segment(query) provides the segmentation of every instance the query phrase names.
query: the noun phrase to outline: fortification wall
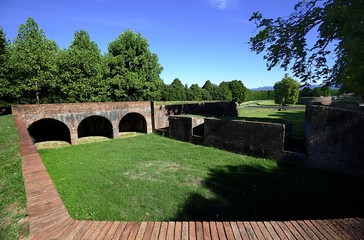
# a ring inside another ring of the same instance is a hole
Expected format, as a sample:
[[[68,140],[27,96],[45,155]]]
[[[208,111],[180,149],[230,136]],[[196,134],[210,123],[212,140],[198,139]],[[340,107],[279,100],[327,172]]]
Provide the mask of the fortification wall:
[[[326,97],[300,97],[298,100],[298,104],[309,105],[315,104],[319,104],[328,106],[331,105],[332,101],[332,97],[330,96]]]
[[[218,117],[223,116],[237,116],[238,114],[235,102],[208,102],[204,103],[200,103],[171,105],[156,105],[154,102],[154,111],[155,129],[164,128],[169,127],[169,116],[186,114],[195,115],[214,116]]]
[[[338,172],[364,176],[364,114],[360,113],[320,106],[306,106],[305,129],[305,144],[307,149],[308,157],[305,163],[306,166]]]

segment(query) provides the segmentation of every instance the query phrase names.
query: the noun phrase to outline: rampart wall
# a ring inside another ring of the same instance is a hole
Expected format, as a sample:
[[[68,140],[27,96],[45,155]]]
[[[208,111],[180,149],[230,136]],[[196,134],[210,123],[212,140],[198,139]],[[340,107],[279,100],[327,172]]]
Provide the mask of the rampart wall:
[[[338,172],[342,172],[351,174],[364,176],[364,114],[360,113],[320,106],[311,105],[306,107],[305,126],[305,145],[308,153],[308,157],[304,165],[306,166]]]

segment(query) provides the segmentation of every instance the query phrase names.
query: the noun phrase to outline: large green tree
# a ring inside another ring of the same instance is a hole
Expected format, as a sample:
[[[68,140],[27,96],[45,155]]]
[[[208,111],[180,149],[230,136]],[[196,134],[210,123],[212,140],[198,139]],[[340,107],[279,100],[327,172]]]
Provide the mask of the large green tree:
[[[241,104],[245,100],[247,93],[247,89],[243,83],[239,80],[234,80],[230,82],[229,83],[229,88],[231,92],[232,96],[232,101],[236,102],[239,104]]]
[[[288,17],[278,17],[277,19],[263,18],[261,13],[255,11],[250,20],[255,22],[259,31],[255,36],[250,39],[251,50],[257,53],[264,53],[264,58],[267,62],[268,69],[278,66],[285,69],[290,68],[296,77],[300,78],[302,82],[309,83],[321,80],[329,84],[335,83],[343,86],[348,89],[364,94],[364,7],[363,0],[302,0],[295,5],[292,15],[291,13]],[[308,40],[308,36],[315,34],[318,36],[312,45]],[[333,57],[336,56],[331,63]]]
[[[127,30],[119,35],[116,40],[112,41],[108,46],[107,63],[109,70],[108,81],[113,101],[128,100],[155,100],[159,99],[161,95],[162,83],[163,83],[159,75],[163,69],[158,60],[158,56],[150,51],[148,41],[140,34],[135,33],[131,30]]]
[[[300,83],[293,79],[287,75],[285,75],[283,79],[280,81],[275,83],[274,88],[275,103],[282,105],[294,104],[297,103],[299,94]]]
[[[25,24],[23,24],[19,27],[17,35],[10,50],[9,65],[9,71],[6,78],[10,81],[12,97],[21,103],[42,103],[52,101],[52,92],[56,86],[56,68],[55,59],[58,48],[55,42],[46,38],[45,34],[33,18],[28,18]]]
[[[232,94],[229,85],[229,83],[224,81],[219,84],[216,95],[216,99],[214,100],[231,101],[232,101]]]
[[[58,65],[60,84],[60,92],[62,97],[62,101],[69,102],[87,102],[104,101],[108,100],[107,95],[107,87],[103,79],[106,69],[101,53],[96,43],[91,40],[89,35],[85,30],[75,32],[73,41],[68,49],[61,51],[58,57]]]
[[[9,55],[9,42],[7,41],[5,33],[1,27],[0,28],[0,106],[3,105],[8,105],[10,104],[12,100],[11,91],[11,86],[9,81],[7,78],[7,66]]]

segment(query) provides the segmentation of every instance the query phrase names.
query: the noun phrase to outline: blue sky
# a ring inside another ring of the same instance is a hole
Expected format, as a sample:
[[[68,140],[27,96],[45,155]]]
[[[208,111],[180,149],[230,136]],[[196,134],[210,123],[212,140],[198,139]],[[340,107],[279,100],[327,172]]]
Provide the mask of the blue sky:
[[[282,79],[285,73],[281,68],[267,71],[263,56],[250,52],[248,42],[250,37],[254,35],[255,25],[248,21],[253,11],[261,11],[265,17],[287,16],[292,10],[297,0],[281,0],[277,1],[263,0],[162,0],[51,0],[0,0],[0,25],[4,30],[8,39],[12,41],[16,35],[18,27],[25,22],[28,17],[33,17],[43,30],[48,38],[55,40],[61,48],[68,48],[76,30],[86,30],[90,35],[92,40],[96,42],[102,53],[106,53],[109,42],[115,40],[118,35],[127,29],[131,29],[142,34],[149,42],[151,51],[158,55],[160,64],[164,67],[161,77],[167,85],[177,78],[189,85],[196,83],[201,87],[207,79],[218,85],[222,81],[241,80],[249,88],[269,86]]]

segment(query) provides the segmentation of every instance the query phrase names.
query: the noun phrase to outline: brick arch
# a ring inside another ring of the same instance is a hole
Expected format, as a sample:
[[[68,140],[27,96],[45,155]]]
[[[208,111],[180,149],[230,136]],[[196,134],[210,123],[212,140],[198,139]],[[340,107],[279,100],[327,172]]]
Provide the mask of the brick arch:
[[[71,143],[71,134],[69,126],[68,126],[63,122],[59,120],[52,118],[41,118],[30,123],[28,127],[28,131],[30,135],[33,139],[34,143],[46,141],[65,141],[69,143]]]
[[[113,127],[112,123],[109,118],[105,116],[97,115],[86,116],[82,121],[81,120],[77,127],[77,134],[78,138],[80,138],[90,136],[104,136],[109,138],[113,138]]]
[[[146,117],[142,114],[137,112],[131,112],[129,113],[128,113],[124,116],[121,119],[119,123],[119,132],[136,132],[147,133],[148,131],[148,125]]]

